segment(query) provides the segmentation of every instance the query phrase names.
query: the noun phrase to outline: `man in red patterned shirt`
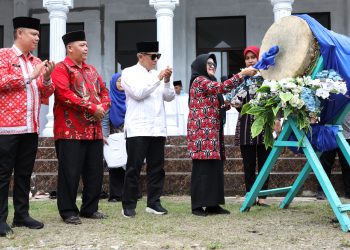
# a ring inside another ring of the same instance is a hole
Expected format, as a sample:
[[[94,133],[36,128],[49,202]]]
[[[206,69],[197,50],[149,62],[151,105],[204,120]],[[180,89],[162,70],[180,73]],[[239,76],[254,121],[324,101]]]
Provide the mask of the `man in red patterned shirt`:
[[[39,35],[40,19],[25,17],[17,17],[13,19],[14,33],[14,45],[10,48],[5,48],[0,50],[0,236],[5,236],[14,233],[6,222],[8,214],[8,199],[9,185],[13,169],[14,171],[13,200],[15,213],[14,211],[13,227],[24,226],[33,229],[41,229],[45,225],[29,216],[29,202],[30,180],[35,160],[38,145],[39,117],[40,106],[44,99],[46,99],[53,93],[54,89],[50,76],[55,64],[46,60],[43,62],[38,58],[33,56],[31,53],[36,48],[39,41]]]
[[[66,48],[66,57],[63,62],[58,63],[52,75],[53,81],[56,87],[55,92],[54,115],[54,131],[55,143],[59,166],[58,173],[57,202],[60,215],[64,221],[69,224],[82,224],[79,216],[95,219],[101,219],[106,218],[104,214],[98,211],[99,196],[101,191],[103,175],[103,138],[101,126],[101,120],[104,116],[110,105],[110,100],[108,91],[104,85],[101,77],[93,66],[85,63],[88,52],[88,47],[84,31],[77,31],[65,34],[62,38]],[[82,176],[83,183],[82,202],[80,212],[76,204],[77,190],[79,185],[80,176]]]

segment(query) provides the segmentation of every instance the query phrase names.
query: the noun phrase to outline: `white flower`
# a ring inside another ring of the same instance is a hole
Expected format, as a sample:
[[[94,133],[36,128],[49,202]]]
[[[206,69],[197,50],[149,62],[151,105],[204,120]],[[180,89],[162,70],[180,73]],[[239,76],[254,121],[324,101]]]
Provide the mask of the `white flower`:
[[[299,99],[298,103],[297,104],[297,108],[299,109],[303,108],[303,107],[305,103],[303,100]]]
[[[308,87],[309,86],[316,88],[320,88],[322,86],[321,83],[320,79],[313,79],[315,80],[310,80],[309,83]]]
[[[327,89],[320,88],[316,90],[316,96],[320,97],[324,99],[325,99],[329,97],[329,91],[325,90]]]
[[[334,82],[336,83],[334,84],[332,92],[336,93],[336,94],[340,93],[344,95],[346,94],[347,90],[346,84],[343,82],[342,82],[336,81],[338,82]]]
[[[247,95],[247,91],[246,90],[242,90],[240,91],[235,95],[238,97],[245,98]]]
[[[297,107],[299,103],[300,100],[299,95],[293,95],[292,99],[290,101],[289,99],[289,104],[293,107]]]

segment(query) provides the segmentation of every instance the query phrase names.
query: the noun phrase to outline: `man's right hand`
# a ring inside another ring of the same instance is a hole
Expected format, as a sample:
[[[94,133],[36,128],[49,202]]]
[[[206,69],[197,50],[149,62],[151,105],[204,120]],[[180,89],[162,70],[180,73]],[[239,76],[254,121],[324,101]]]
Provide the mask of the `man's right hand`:
[[[37,65],[33,71],[30,76],[30,79],[33,80],[37,78],[40,74],[45,66],[46,63],[47,65],[48,61],[49,60],[46,60]]]
[[[105,113],[104,109],[103,109],[101,104],[100,104],[96,106],[98,107],[97,108],[94,114],[93,113],[93,117],[97,120],[102,120],[105,115]]]

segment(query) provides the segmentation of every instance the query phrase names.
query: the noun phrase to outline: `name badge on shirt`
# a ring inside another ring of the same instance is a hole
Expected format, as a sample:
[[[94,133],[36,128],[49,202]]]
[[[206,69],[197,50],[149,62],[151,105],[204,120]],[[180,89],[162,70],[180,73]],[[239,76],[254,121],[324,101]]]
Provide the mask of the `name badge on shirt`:
[[[20,69],[21,66],[17,64],[12,64],[13,67],[19,67]]]

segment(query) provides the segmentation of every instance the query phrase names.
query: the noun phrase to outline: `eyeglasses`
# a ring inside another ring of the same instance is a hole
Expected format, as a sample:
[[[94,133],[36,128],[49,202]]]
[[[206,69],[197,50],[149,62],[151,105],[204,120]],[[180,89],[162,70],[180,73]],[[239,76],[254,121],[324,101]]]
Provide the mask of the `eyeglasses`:
[[[153,60],[153,62],[156,58],[159,59],[160,59],[161,55],[160,53],[155,54],[143,53],[142,54],[150,56],[151,60]]]
[[[217,65],[215,63],[211,62],[207,62],[207,65],[210,67],[216,68]]]

